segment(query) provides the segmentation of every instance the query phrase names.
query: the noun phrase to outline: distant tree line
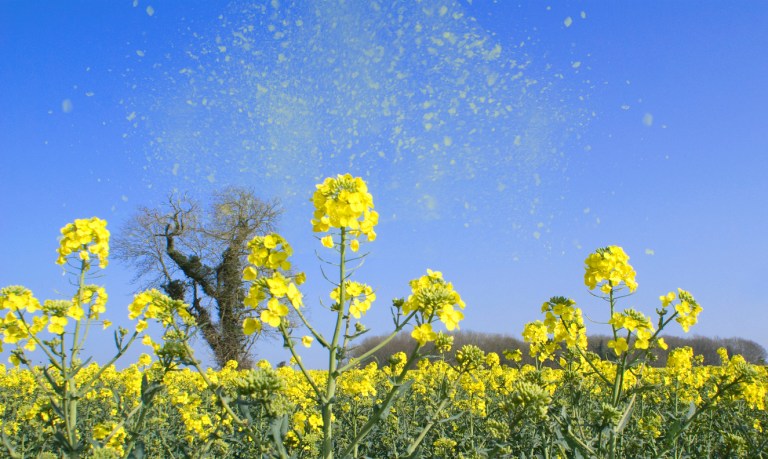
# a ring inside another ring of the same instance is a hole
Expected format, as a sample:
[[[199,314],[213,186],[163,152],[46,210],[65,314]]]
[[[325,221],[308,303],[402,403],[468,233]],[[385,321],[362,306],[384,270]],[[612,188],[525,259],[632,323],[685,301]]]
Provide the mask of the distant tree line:
[[[655,358],[653,366],[665,366],[669,351],[676,348],[687,346],[691,347],[696,355],[702,355],[704,365],[720,365],[720,358],[716,351],[720,348],[725,348],[730,356],[741,354],[748,363],[765,365],[768,358],[765,348],[753,341],[742,338],[712,338],[695,335],[690,337],[664,336],[669,350],[654,349]],[[447,360],[453,361],[453,353],[464,345],[471,344],[477,346],[487,353],[496,352],[504,362],[503,352],[507,350],[521,350],[523,358],[522,363],[534,363],[528,352],[528,344],[521,340],[508,335],[468,331],[450,333],[454,340],[452,351],[445,356]],[[374,361],[381,365],[385,365],[391,356],[398,352],[409,352],[413,347],[414,342],[409,333],[403,332],[373,354],[366,362]],[[603,335],[588,336],[588,350],[605,359],[611,359],[615,354],[607,345],[611,337]],[[350,352],[349,358],[357,358],[376,346],[383,340],[385,336],[374,336],[366,339]],[[431,357],[436,358],[440,356],[429,342],[424,351]]]

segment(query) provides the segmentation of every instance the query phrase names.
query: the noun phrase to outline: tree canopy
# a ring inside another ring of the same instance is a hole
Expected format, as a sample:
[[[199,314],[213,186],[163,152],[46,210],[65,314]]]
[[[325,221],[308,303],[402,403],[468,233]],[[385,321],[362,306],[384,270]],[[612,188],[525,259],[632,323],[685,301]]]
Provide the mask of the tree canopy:
[[[237,187],[231,187],[212,193],[209,206],[205,208],[188,196],[171,193],[165,203],[155,208],[141,207],[118,233],[114,243],[116,257],[132,265],[137,272],[134,281],[142,283],[142,287],[161,287],[171,298],[183,300],[189,305],[189,311],[198,322],[203,338],[210,348],[217,364],[222,367],[228,360],[235,360],[242,366],[250,366],[252,362],[252,348],[258,336],[246,336],[242,331],[245,291],[242,277],[247,255],[247,244],[254,236],[273,232],[282,210],[277,200],[265,201],[257,198],[253,190]]]

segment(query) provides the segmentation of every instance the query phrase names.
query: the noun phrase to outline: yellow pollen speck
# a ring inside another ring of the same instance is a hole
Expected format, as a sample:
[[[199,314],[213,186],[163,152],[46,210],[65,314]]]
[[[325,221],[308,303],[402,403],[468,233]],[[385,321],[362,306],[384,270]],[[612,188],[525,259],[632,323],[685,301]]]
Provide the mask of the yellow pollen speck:
[[[653,122],[653,115],[649,113],[646,113],[643,117],[642,121],[644,125],[649,127],[652,126]]]

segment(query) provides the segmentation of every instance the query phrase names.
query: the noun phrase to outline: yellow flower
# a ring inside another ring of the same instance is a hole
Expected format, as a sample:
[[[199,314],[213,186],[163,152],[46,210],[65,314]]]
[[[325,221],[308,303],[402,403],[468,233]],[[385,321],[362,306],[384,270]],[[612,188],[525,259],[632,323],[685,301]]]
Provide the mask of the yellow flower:
[[[271,326],[277,328],[281,322],[281,318],[288,314],[288,309],[286,305],[281,304],[277,299],[273,298],[269,300],[267,309],[263,310],[261,313],[261,321],[268,323]]]
[[[437,335],[433,330],[431,324],[427,323],[422,324],[422,325],[415,327],[411,335],[419,344],[420,346],[424,346],[427,342],[432,341],[436,339]]]
[[[675,320],[679,323],[685,332],[689,331],[690,326],[695,325],[698,319],[698,316],[703,309],[696,301],[690,293],[682,289],[678,289],[678,296],[680,303],[674,307],[678,316]]]
[[[508,349],[503,351],[503,354],[506,359],[511,360],[516,362],[520,362],[522,359],[522,352],[520,349],[516,349],[513,351]]]
[[[79,258],[84,261],[88,261],[91,254],[96,256],[99,260],[99,266],[104,269],[108,263],[107,259],[109,251],[109,240],[110,234],[106,227],[106,221],[94,217],[90,219],[78,219],[62,228],[61,231],[62,236],[58,250],[59,256],[57,260],[57,264],[64,264],[68,256],[74,253],[78,253]]]
[[[303,336],[302,339],[302,344],[307,348],[311,347],[311,345],[314,339],[312,336]]]
[[[669,353],[667,360],[667,369],[677,376],[681,376],[687,373],[689,373],[692,367],[693,351],[691,347],[686,346],[674,349]]]
[[[13,311],[25,310],[30,313],[37,312],[40,308],[40,302],[33,296],[31,291],[21,286],[9,286],[0,290],[0,309],[7,309]]]
[[[287,285],[287,281],[281,274],[276,272],[273,277],[267,280],[267,285],[269,289],[269,293],[276,298],[281,298],[286,296],[288,287]]]
[[[637,330],[637,339],[634,344],[635,349],[648,349],[650,343],[650,339],[652,335],[652,329],[645,328]]]
[[[447,330],[451,331],[459,327],[459,323],[464,317],[462,312],[454,309],[452,305],[446,303],[438,312],[438,316],[445,325]]]
[[[84,288],[82,293],[84,304],[91,303],[88,317],[94,319],[98,319],[100,315],[106,311],[106,303],[108,299],[108,295],[103,287],[89,285]],[[73,299],[73,303],[77,303],[80,299],[77,296]]]
[[[243,325],[243,331],[245,335],[250,335],[257,332],[260,332],[262,327],[261,323],[258,319],[249,317],[244,320]]]
[[[51,316],[48,326],[48,332],[55,334],[63,334],[68,321],[69,320],[65,317]]]
[[[244,269],[243,276],[243,280],[248,281],[253,281],[257,279],[258,277],[258,272],[253,266],[249,266]]]
[[[452,284],[443,280],[441,272],[427,270],[427,274],[410,282],[412,293],[403,304],[402,308],[404,313],[408,314],[414,311],[420,312],[422,317],[429,318],[437,314],[446,325],[457,326],[463,315],[452,312],[445,307],[457,305],[461,309],[465,308],[465,303],[454,289]]]
[[[324,247],[328,248],[332,248],[334,247],[334,243],[333,239],[331,235],[328,235],[321,238],[321,243]]]
[[[373,290],[369,285],[352,281],[347,281],[344,283],[346,300],[350,302],[349,312],[352,316],[358,319],[370,309],[372,302],[376,300],[376,295]],[[337,304],[340,300],[340,289],[336,288],[330,294],[330,296]]]
[[[151,356],[145,353],[142,353],[139,358],[137,362],[138,367],[139,366],[148,366],[150,365],[152,360]]]
[[[617,356],[620,356],[624,352],[628,351],[628,347],[627,340],[622,337],[615,340],[610,340],[607,344],[608,347],[613,349]]]
[[[175,320],[177,316],[182,319],[185,323],[194,323],[194,320],[187,309],[187,307],[182,301],[174,300],[155,289],[150,289],[135,295],[133,301],[129,306],[129,319],[134,320],[143,314],[143,319],[154,319],[160,321],[164,326],[168,326]]]
[[[659,297],[663,307],[667,307],[668,306],[675,300],[676,296],[674,292],[670,292],[666,295],[663,295]]]
[[[302,301],[303,296],[296,286],[292,281],[288,286],[286,293],[286,295],[290,301],[292,305],[296,308],[300,308],[303,304],[303,299]]]
[[[609,246],[609,247],[598,249],[593,253],[589,255],[585,261],[585,269],[584,282],[591,289],[595,289],[599,283],[602,291],[607,294],[614,288],[618,288],[619,284],[623,282],[632,293],[638,287],[635,278],[636,273],[633,268],[628,262],[629,258],[622,248],[617,246]]]
[[[94,439],[99,440],[106,438],[111,432],[113,429],[103,424],[99,424],[94,427],[92,435]]]
[[[312,198],[315,209],[312,221],[313,232],[327,232],[331,227],[348,229],[353,236],[364,234],[370,242],[375,239],[374,227],[378,222],[378,213],[373,210],[373,199],[367,188],[365,181],[359,177],[353,177],[349,174],[326,178],[321,184],[316,185],[316,190]]]
[[[359,240],[355,239],[352,239],[350,243],[350,248],[353,252],[357,252],[359,249],[360,243],[359,245]]]
[[[315,431],[320,431],[323,425],[323,422],[322,417],[316,414],[312,414],[308,419],[308,423],[311,429]]]
[[[287,258],[292,254],[292,248],[283,237],[278,234],[273,233],[265,236],[256,236],[248,243],[249,253],[248,258],[248,262],[257,268],[262,267],[274,270],[289,270],[291,265]],[[257,272],[246,269],[243,274],[248,276],[248,281],[255,280]]]
[[[278,243],[281,243],[280,239],[273,234],[268,234],[270,235],[264,236],[263,243],[264,247],[269,249],[273,249],[277,247]]]

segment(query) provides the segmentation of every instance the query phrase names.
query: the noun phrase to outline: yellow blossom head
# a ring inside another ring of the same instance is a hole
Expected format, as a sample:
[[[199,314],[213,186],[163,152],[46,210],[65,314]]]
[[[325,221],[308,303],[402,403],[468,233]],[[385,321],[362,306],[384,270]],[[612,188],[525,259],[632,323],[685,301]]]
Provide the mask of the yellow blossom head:
[[[293,253],[292,248],[284,238],[278,234],[275,233],[264,236],[255,236],[248,244],[249,253],[248,258],[248,262],[253,265],[246,268],[244,272],[244,280],[249,281],[255,280],[258,275],[256,268],[265,268],[275,270],[289,270],[291,265],[288,259]]]
[[[373,303],[376,299],[376,294],[371,286],[361,283],[353,281],[345,281],[344,285],[345,289],[345,301],[349,302],[349,312],[354,318],[358,319],[368,311]],[[331,298],[337,305],[340,300],[340,288],[338,287],[329,294]]]
[[[107,259],[109,252],[109,240],[110,234],[106,227],[107,221],[94,217],[89,219],[78,219],[73,222],[68,224],[61,229],[62,236],[58,250],[58,255],[57,264],[64,264],[68,256],[74,253],[78,253],[79,258],[85,262],[89,261],[91,255],[96,256],[99,260],[99,266],[104,269],[108,263]]]
[[[464,309],[465,304],[450,282],[446,282],[439,271],[427,270],[427,274],[410,282],[412,293],[402,305],[403,312],[407,314],[417,310],[425,320],[430,320],[435,315],[451,330],[458,327],[458,323],[463,319],[463,313],[453,307],[457,305],[459,309]]]
[[[585,272],[584,279],[585,283],[590,289],[594,289],[599,285],[602,292],[607,294],[613,289],[617,288],[623,282],[632,293],[637,287],[637,283],[635,279],[636,274],[633,268],[628,262],[629,258],[622,248],[618,246],[609,246],[607,247],[598,249],[593,253],[589,255],[585,261]]]
[[[0,310],[4,309],[12,311],[24,311],[32,313],[40,309],[40,303],[33,295],[31,291],[24,287],[20,286],[8,286],[0,290]]]
[[[424,346],[427,342],[434,341],[437,337],[437,333],[434,332],[430,323],[424,323],[414,328],[411,334],[412,338],[413,338],[418,342],[420,346]]]
[[[681,326],[685,332],[689,331],[690,326],[695,325],[698,320],[698,316],[703,309],[689,292],[682,289],[678,289],[678,296],[679,302],[675,307],[677,318],[675,319]]]
[[[378,222],[378,214],[374,209],[373,199],[364,180],[359,177],[353,177],[349,174],[326,178],[321,184],[316,185],[316,190],[312,198],[315,209],[312,222],[314,232],[326,232],[331,228],[348,229],[354,235],[364,234],[370,242],[374,240],[376,235],[374,228]],[[325,240],[324,245],[328,246]]]

